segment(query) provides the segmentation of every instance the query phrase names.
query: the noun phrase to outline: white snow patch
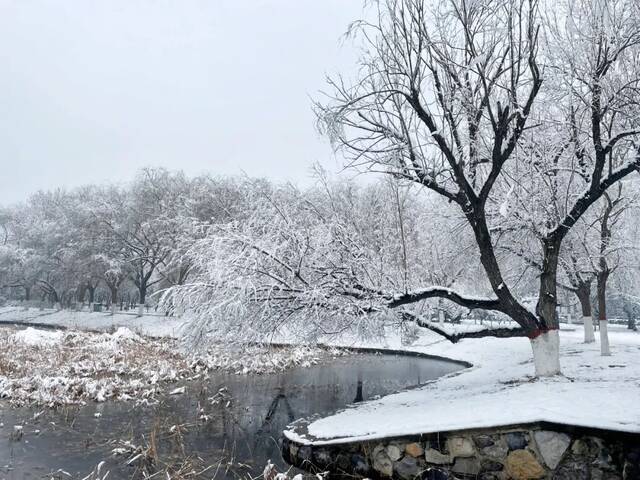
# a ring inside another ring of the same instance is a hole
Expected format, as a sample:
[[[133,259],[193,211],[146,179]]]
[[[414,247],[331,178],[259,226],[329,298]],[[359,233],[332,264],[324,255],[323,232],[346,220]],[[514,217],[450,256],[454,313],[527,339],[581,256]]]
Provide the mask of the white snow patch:
[[[307,426],[308,434],[302,434],[293,427],[284,433],[288,438],[305,443],[326,444],[453,430],[490,427],[542,421],[631,432],[640,432],[640,409],[631,407],[628,399],[640,398],[640,363],[637,358],[640,347],[640,333],[610,327],[612,357],[603,357],[597,344],[584,344],[582,331],[559,331],[563,375],[538,379],[533,378],[534,368],[529,340],[525,338],[495,338],[467,339],[453,345],[427,332],[409,349],[435,355],[440,355],[473,363],[474,367],[441,378],[418,389],[387,396],[380,399],[362,403],[311,423]],[[399,348],[399,342],[389,343],[388,348]]]
[[[113,314],[109,312],[95,312],[46,309],[42,310],[35,308],[26,309],[14,307],[0,307],[0,321],[5,323],[16,322],[29,323],[33,322],[46,325],[65,327],[71,329],[109,332],[120,327],[125,327],[142,335],[157,338],[178,338],[186,322],[182,317],[169,317],[157,314],[148,314],[138,317],[135,312],[120,312]]]
[[[59,331],[55,331],[41,330],[30,327],[27,327],[26,329],[18,331],[11,336],[11,339],[15,342],[37,347],[50,346],[61,343],[63,336],[63,332]]]
[[[111,334],[111,338],[117,341],[122,341],[126,342],[128,341],[136,343],[145,343],[145,341],[142,337],[126,327],[119,327],[115,332]]]

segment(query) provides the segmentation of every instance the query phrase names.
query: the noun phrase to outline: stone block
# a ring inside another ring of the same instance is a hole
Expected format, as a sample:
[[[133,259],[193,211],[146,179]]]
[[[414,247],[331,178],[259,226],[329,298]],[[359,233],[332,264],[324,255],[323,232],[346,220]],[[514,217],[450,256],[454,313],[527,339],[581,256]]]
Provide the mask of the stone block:
[[[553,470],[558,466],[564,454],[567,450],[571,442],[571,438],[567,434],[551,431],[536,431],[533,435],[539,452],[543,460],[548,467]]]
[[[383,445],[379,445],[375,447],[372,453],[373,467],[374,470],[384,477],[392,477],[393,473],[393,464],[391,460],[387,454],[386,449]]]
[[[393,461],[398,461],[402,456],[402,450],[399,446],[395,444],[390,445],[386,447],[386,452],[389,458]]]
[[[497,460],[502,460],[506,459],[506,457],[509,451],[508,447],[499,443],[493,445],[485,448],[481,450],[481,453],[487,456]]]
[[[322,469],[327,469],[327,467],[333,463],[333,457],[330,451],[326,449],[322,448],[317,448],[313,450],[313,461],[314,465]]]
[[[410,443],[405,446],[405,450],[406,454],[412,457],[417,458],[422,457],[423,453],[424,455],[424,450],[422,446],[418,443],[413,442],[415,443]]]
[[[472,442],[469,438],[463,437],[451,437],[447,439],[447,447],[449,454],[452,458],[463,457],[471,457],[475,455],[475,450]]]
[[[523,432],[509,432],[504,435],[505,440],[510,451],[517,450],[522,450],[528,446],[527,434]]]
[[[359,454],[351,454],[351,467],[354,473],[363,477],[367,477],[370,473],[370,465],[365,456]]]
[[[457,457],[453,465],[451,471],[458,475],[469,476],[475,477],[480,473],[481,467],[479,460],[477,458]]]
[[[546,473],[545,470],[530,451],[521,449],[510,452],[505,463],[505,472],[510,479],[517,480],[536,480],[544,477]]]
[[[451,464],[453,461],[450,455],[441,453],[437,450],[429,448],[425,452],[425,459],[427,463],[432,464],[438,465]]]
[[[483,459],[481,463],[481,473],[494,472],[498,472],[503,470],[504,469],[504,465],[502,463],[495,461],[487,459]]]
[[[494,440],[488,435],[477,435],[474,437],[474,441],[477,447],[480,449],[484,448],[489,447],[495,444]]]
[[[562,463],[555,471],[552,478],[554,480],[591,480],[598,476],[597,472],[591,472],[587,459],[576,457],[574,458],[567,458]],[[600,476],[600,480],[602,480],[602,476]]]
[[[415,478],[419,475],[421,471],[421,467],[418,462],[416,458],[407,456],[400,461],[394,464],[394,471],[397,476],[404,480],[411,480]]]
[[[311,447],[310,447],[306,445],[299,447],[297,457],[300,462],[310,462],[312,457],[312,452]]]
[[[338,469],[344,472],[349,472],[352,465],[352,463],[348,455],[348,454],[343,453],[339,453],[336,457],[336,461],[335,462]]]
[[[292,442],[291,442],[289,446],[290,455],[292,459],[296,459],[297,457],[298,452],[299,448],[298,445]]]

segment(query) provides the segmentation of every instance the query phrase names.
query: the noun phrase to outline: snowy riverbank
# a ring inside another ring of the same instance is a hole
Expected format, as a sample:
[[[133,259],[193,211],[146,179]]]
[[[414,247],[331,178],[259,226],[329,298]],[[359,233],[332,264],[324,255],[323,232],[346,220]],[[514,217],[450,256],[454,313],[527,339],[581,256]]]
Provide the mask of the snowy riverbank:
[[[218,371],[236,374],[260,374],[277,372],[296,367],[305,367],[317,364],[324,358],[342,355],[344,351],[328,351],[324,349],[301,346],[268,349],[257,347],[248,347],[241,350],[218,344],[211,345],[206,352],[190,353],[181,350],[176,340],[171,338],[155,339],[141,336],[126,327],[119,327],[112,333],[98,333],[73,330],[52,330],[29,327],[22,329],[7,327],[0,329],[0,399],[4,399],[14,406],[33,405],[52,407],[110,400],[131,401],[144,404],[154,403],[161,395],[185,393],[185,383],[205,378],[210,371]]]
[[[473,367],[437,380],[419,389],[388,396],[349,408],[334,415],[317,420],[303,428],[286,432],[287,437],[298,442],[333,443],[461,429],[475,428],[544,421],[640,433],[640,406],[636,403],[640,395],[640,334],[614,327],[610,333],[613,356],[600,357],[599,344],[582,344],[583,332],[579,329],[561,332],[561,359],[563,376],[537,380],[532,378],[533,370],[531,348],[526,338],[497,339],[493,338],[468,339],[452,345],[429,332],[422,332],[419,338],[408,350],[443,356],[472,363]],[[392,341],[380,347],[399,348],[399,341]]]
[[[419,352],[471,363],[474,367],[436,381],[420,389],[389,396],[379,400],[365,403],[308,425],[308,440],[368,439],[463,428],[483,427],[535,421],[545,421],[636,432],[640,431],[640,408],[634,399],[640,398],[640,333],[629,331],[620,326],[611,326],[612,357],[600,357],[598,343],[584,345],[581,325],[564,325],[561,334],[561,359],[563,376],[539,380],[532,379],[533,368],[530,344],[526,338],[494,338],[466,339],[454,345],[429,330],[415,329],[416,337],[408,346],[392,328],[386,336],[365,340],[354,338],[327,338],[324,343],[346,347],[368,347]],[[179,318],[150,315],[138,317],[124,313],[113,315],[106,313],[39,311],[7,307],[0,309],[0,321],[35,322],[39,324],[111,332],[123,325],[138,334],[166,338],[158,343],[173,342],[185,321]],[[195,358],[176,357],[175,378],[189,378],[206,369],[219,369],[236,373],[262,373],[316,362],[323,355],[319,349],[300,347],[267,353],[263,351],[235,354],[220,346],[213,346],[208,354]],[[46,364],[51,352],[42,351],[40,360],[34,358],[29,361],[32,365]],[[109,349],[94,349],[95,354],[108,356]],[[289,343],[286,338],[273,337],[274,342]],[[97,398],[84,392],[81,401]],[[34,370],[29,378],[42,373]],[[171,343],[171,353],[178,349]],[[298,433],[288,432],[291,438]]]
[[[0,398],[6,399],[14,406],[33,405],[53,406],[83,403],[87,401],[101,402],[108,399],[150,401],[162,390],[161,385],[188,379],[192,373],[186,360],[176,353],[171,341],[148,341],[126,328],[121,327],[113,333],[89,333],[71,330],[63,331],[43,330],[30,327],[22,330],[7,328],[0,330]]]

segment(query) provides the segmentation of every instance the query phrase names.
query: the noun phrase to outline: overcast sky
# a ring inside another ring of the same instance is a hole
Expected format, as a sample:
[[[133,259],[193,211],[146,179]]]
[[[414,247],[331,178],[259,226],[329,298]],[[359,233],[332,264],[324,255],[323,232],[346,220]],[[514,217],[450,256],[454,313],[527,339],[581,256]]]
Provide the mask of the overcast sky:
[[[60,1],[0,0],[0,203],[20,201],[36,190],[87,183],[129,180],[141,166],[162,166],[194,174],[205,172],[216,174],[239,173],[308,182],[310,167],[317,160],[334,170],[338,165],[325,139],[316,134],[310,98],[323,88],[325,73],[354,72],[355,48],[339,39],[350,22],[362,16],[361,0],[73,0]]]

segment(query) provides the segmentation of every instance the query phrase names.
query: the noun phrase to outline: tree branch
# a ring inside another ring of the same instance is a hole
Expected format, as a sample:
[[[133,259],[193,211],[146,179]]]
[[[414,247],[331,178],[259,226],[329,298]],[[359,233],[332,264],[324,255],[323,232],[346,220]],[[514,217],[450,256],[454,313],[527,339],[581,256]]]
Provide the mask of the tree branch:
[[[471,309],[478,309],[499,311],[503,311],[501,302],[497,299],[473,297],[467,297],[446,287],[431,287],[420,290],[396,295],[385,305],[389,308],[395,308],[405,305],[418,302],[430,298],[439,298],[446,299],[461,306]]]
[[[403,311],[401,314],[404,320],[408,320],[415,321],[418,326],[432,331],[442,336],[452,343],[456,343],[463,339],[472,338],[483,338],[490,337],[501,338],[526,337],[526,333],[522,327],[514,328],[505,327],[468,332],[459,332],[451,333],[442,328],[438,325],[426,321],[422,318],[409,312]]]

